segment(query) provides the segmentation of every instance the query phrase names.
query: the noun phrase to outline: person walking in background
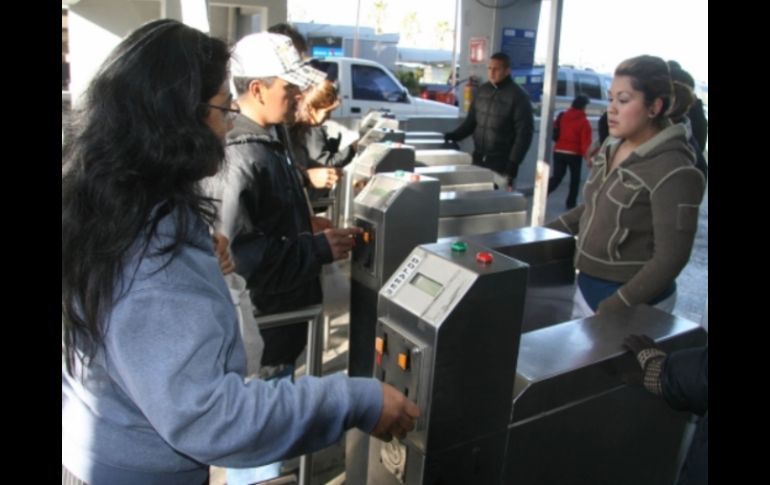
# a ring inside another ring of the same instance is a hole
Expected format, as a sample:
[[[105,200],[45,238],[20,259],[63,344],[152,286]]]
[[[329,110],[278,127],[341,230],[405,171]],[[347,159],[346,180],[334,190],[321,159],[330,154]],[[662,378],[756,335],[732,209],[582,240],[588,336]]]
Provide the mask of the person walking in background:
[[[582,204],[545,225],[578,236],[574,265],[579,271],[573,309],[573,319],[645,303],[671,312],[676,300],[676,278],[689,259],[698,223],[698,210],[705,188],[704,176],[693,165],[694,155],[687,140],[687,130],[682,124],[672,124],[670,120],[686,112],[691,102],[691,90],[673,82],[666,62],[654,56],[640,56],[623,61],[617,68],[611,85],[608,112],[610,137],[602,147],[584,187]]]
[[[558,116],[554,129],[558,129],[558,137],[554,149],[554,171],[548,186],[548,194],[552,193],[560,184],[565,175],[568,167],[570,171],[570,184],[566,202],[566,208],[571,209],[575,207],[579,191],[581,178],[581,170],[584,158],[589,156],[588,152],[591,145],[591,127],[585,112],[585,108],[589,101],[588,97],[584,95],[578,95],[573,101],[570,108]]]
[[[257,378],[245,383],[246,360],[233,301],[222,274],[230,266],[220,244],[216,251],[222,256],[221,270],[210,231],[217,217],[213,201],[203,193],[199,181],[216,173],[223,166],[225,138],[240,108],[232,103],[228,75],[228,45],[172,19],[149,22],[128,35],[110,54],[93,79],[73,115],[74,120],[62,152],[62,483],[100,485],[149,484],[179,485],[208,483],[209,465],[239,467],[256,466],[318,450],[340,440],[344,431],[354,426],[383,439],[402,437],[413,428],[420,410],[395,388],[371,378],[349,378],[340,373],[322,378],[308,377],[272,386]]]
[[[473,164],[490,169],[497,174],[495,182],[501,189],[512,190],[515,186],[515,180],[520,166],[532,141],[534,130],[534,121],[531,101],[527,92],[511,79],[510,57],[506,54],[499,51],[491,56],[488,66],[488,81],[479,87],[464,121],[457,129],[444,134],[445,142],[462,140],[472,134],[474,143]]]

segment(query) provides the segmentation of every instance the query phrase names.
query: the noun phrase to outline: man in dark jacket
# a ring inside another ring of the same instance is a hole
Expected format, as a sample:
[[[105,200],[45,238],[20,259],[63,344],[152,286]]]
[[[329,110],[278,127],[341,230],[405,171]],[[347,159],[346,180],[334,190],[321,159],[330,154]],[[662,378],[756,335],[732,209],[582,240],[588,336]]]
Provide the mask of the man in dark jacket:
[[[646,389],[656,395],[662,396],[673,409],[692,412],[700,417],[685,460],[679,474],[677,485],[707,485],[708,481],[708,347],[680,350],[667,355],[652,339],[645,335],[630,335],[624,340],[624,344],[636,357],[642,370],[642,382]]]
[[[230,239],[237,272],[246,279],[252,301],[258,312],[265,314],[295,310],[322,301],[320,274],[322,265],[348,256],[356,229],[335,229],[326,224],[315,234],[308,201],[289,149],[288,138],[283,125],[292,115],[304,89],[323,80],[325,74],[301,63],[289,37],[270,33],[259,33],[245,37],[236,45],[231,66],[238,104],[241,110],[226,138],[227,169],[212,183],[217,187],[210,193],[222,201],[219,231]],[[291,367],[306,344],[306,324],[261,331],[266,345],[261,364],[270,367]]]
[[[445,134],[445,140],[461,140],[472,134],[474,143],[473,163],[490,169],[500,175],[502,183],[508,191],[514,187],[518,169],[526,154],[532,140],[534,122],[531,101],[526,92],[511,79],[510,58],[501,52],[491,56],[488,66],[489,81],[479,87],[464,122],[455,130]]]

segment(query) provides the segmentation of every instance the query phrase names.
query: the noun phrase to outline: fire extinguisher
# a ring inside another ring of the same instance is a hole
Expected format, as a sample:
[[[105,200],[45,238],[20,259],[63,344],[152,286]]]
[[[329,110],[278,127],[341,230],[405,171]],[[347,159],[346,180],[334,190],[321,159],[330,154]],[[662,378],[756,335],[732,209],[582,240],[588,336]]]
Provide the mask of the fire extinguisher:
[[[476,86],[476,80],[474,76],[471,76],[468,80],[464,88],[463,93],[464,104],[463,105],[463,110],[467,113],[470,109],[472,102]]]

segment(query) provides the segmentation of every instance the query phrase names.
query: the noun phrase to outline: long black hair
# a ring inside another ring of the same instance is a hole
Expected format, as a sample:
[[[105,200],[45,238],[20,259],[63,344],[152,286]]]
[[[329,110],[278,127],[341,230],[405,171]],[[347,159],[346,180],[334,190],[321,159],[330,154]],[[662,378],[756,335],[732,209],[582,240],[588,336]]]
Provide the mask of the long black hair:
[[[76,347],[82,359],[91,359],[103,340],[106,320],[120,291],[117,285],[127,251],[141,236],[144,252],[155,233],[160,219],[173,212],[177,230],[174,241],[160,252],[174,255],[189,238],[190,218],[201,217],[210,225],[216,214],[211,200],[202,194],[198,181],[220,169],[224,155],[222,143],[204,121],[210,109],[205,103],[218,93],[226,78],[230,54],[226,43],[176,21],[164,19],[147,23],[133,32],[114,49],[93,79],[72,116],[72,123],[67,127],[62,156],[62,319],[67,369],[71,371]]]

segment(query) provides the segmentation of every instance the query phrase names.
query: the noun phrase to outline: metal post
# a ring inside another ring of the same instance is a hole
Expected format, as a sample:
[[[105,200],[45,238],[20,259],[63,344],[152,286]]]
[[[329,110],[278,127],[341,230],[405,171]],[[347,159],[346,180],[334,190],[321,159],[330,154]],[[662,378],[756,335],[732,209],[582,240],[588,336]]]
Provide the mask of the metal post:
[[[308,321],[308,336],[306,370],[307,375],[321,376],[322,372],[323,342],[323,308],[320,304],[306,307],[301,310],[256,317],[255,319],[259,328],[264,329],[299,323]],[[312,474],[312,453],[300,456],[299,479],[299,485],[310,485]]]
[[[308,321],[307,366],[307,375],[318,376],[322,376],[323,352],[323,325],[324,321],[323,312],[319,312],[314,318]],[[312,454],[308,453],[300,457],[299,476],[299,485],[310,485],[312,474]]]
[[[540,134],[538,142],[537,165],[546,164],[550,159],[553,113],[557,82],[558,58],[563,0],[552,0],[550,13],[548,43],[548,52],[544,74],[543,93],[540,124]],[[547,197],[548,179],[541,174],[549,172],[541,170],[539,179],[536,167],[536,173],[533,200],[538,202],[536,211],[533,206],[531,226],[539,226],[544,223],[545,213],[545,202]]]

